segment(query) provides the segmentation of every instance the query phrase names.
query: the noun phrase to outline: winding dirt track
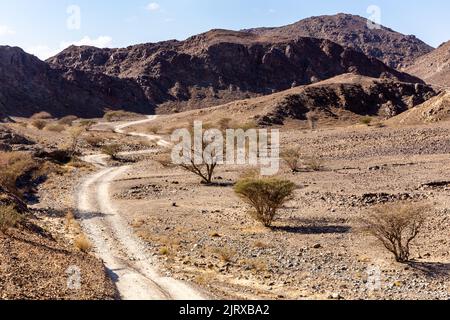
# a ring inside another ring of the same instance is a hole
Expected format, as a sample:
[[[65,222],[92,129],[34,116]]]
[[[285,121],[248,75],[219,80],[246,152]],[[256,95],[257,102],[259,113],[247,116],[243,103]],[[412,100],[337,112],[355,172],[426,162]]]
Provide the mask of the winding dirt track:
[[[97,166],[99,171],[86,179],[80,186],[77,192],[78,218],[81,222],[84,231],[93,243],[96,253],[104,262],[117,287],[122,299],[127,300],[202,300],[207,298],[206,296],[182,281],[160,276],[154,266],[154,262],[146,250],[145,246],[134,234],[131,228],[121,214],[114,206],[110,198],[110,184],[129,170],[131,166],[113,167],[107,167],[107,156],[99,154],[84,157],[83,160]],[[126,133],[124,129],[128,127],[153,121],[157,116],[149,116],[147,119],[123,124],[115,127],[115,132],[132,136],[144,137],[156,142],[161,146],[166,146],[170,144],[157,136],[138,133]],[[147,153],[154,152],[153,149],[136,153]],[[136,154],[132,152],[123,154],[124,155]]]

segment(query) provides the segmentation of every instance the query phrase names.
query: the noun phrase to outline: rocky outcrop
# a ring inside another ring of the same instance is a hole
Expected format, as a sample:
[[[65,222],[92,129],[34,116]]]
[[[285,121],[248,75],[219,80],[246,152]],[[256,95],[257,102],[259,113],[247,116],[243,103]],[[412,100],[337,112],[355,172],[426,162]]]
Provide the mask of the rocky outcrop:
[[[393,69],[376,59],[368,57],[361,52],[346,48],[328,40],[309,38],[282,41],[248,33],[223,30],[215,30],[193,37],[183,41],[171,41],[152,44],[144,44],[121,49],[101,49],[90,47],[71,47],[47,61],[55,68],[69,68],[87,72],[98,72],[121,78],[132,78],[142,89],[151,102],[160,106],[159,112],[184,111],[188,109],[207,107],[245,98],[269,94],[297,86],[310,84],[349,72],[370,77],[385,78],[406,82],[421,83],[419,79]]]
[[[450,41],[443,44],[438,48],[430,53],[421,57],[415,61],[413,65],[409,66],[406,70],[408,72],[422,78],[422,79],[428,83],[439,87],[443,87],[450,90]]]
[[[272,28],[262,28],[243,30],[247,32],[273,38],[295,39],[299,37],[311,37],[324,39],[328,39],[343,46],[353,48],[365,53],[367,56],[379,59],[391,67],[396,68],[400,68],[412,64],[419,57],[431,52],[433,48],[415,37],[411,35],[404,35],[383,26],[376,28],[371,28],[374,24],[362,17],[354,15],[344,14],[338,14],[336,15],[312,17],[287,26]]]
[[[131,80],[93,72],[89,73],[77,70],[72,70],[65,68],[50,68],[48,64],[25,52],[19,48],[0,46],[0,119],[9,116],[22,116],[27,117],[44,110],[56,117],[68,115],[76,115],[82,117],[95,117],[102,116],[107,109],[122,109],[144,113],[152,113],[153,108],[143,92],[141,87]]]

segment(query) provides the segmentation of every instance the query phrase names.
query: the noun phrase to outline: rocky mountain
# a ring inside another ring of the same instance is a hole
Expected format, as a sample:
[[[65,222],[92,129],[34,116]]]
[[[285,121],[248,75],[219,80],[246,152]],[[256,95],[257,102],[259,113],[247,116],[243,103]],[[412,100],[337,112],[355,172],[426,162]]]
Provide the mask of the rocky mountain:
[[[265,96],[236,101],[230,103],[201,110],[194,110],[161,118],[159,125],[167,127],[176,127],[183,123],[188,123],[194,119],[201,120],[205,123],[215,124],[222,119],[230,119],[235,122],[244,124],[255,122],[260,125],[266,126],[287,124],[290,120],[303,121],[307,124],[307,113],[312,112],[318,115],[320,126],[359,123],[362,117],[369,116],[384,119],[390,118],[412,109],[428,100],[432,100],[436,93],[430,86],[425,85],[400,82],[394,80],[373,78],[351,74],[344,74],[333,78],[313,84],[293,88]]]
[[[430,53],[419,58],[414,62],[414,64],[407,68],[406,71],[417,76],[422,78],[426,82],[434,85],[443,87],[450,88],[450,41],[445,43],[440,46],[435,50]]]
[[[9,116],[22,116],[27,117],[44,110],[55,116],[74,115],[85,117],[93,117],[102,116],[106,109],[125,109],[136,112],[151,113],[152,107],[139,85],[131,80],[110,76],[100,73],[91,72],[87,73],[79,70],[63,68],[51,68],[48,64],[25,52],[19,48],[4,46],[0,46],[0,119]]]
[[[278,92],[292,87],[314,83],[345,73],[352,73],[377,78],[388,78],[405,82],[423,82],[417,78],[390,68],[377,59],[368,57],[359,51],[343,47],[327,39],[303,38],[288,40],[245,32],[239,32],[223,30],[214,30],[182,41],[171,41],[138,45],[120,49],[100,49],[92,47],[70,47],[47,61],[51,66],[58,69],[65,68],[91,73],[101,73],[115,78],[132,79],[140,86],[148,99],[159,107],[159,112],[177,112],[192,109],[207,107],[241,99]]]
[[[336,15],[312,17],[287,26],[272,28],[261,28],[242,30],[250,33],[262,35],[275,38],[294,39],[301,37],[311,37],[331,40],[343,46],[353,48],[361,51],[370,57],[378,58],[392,68],[400,68],[410,64],[417,58],[432,51],[433,48],[415,37],[411,35],[404,35],[383,26],[375,29],[369,27],[368,20],[360,16],[345,14],[338,14]]]

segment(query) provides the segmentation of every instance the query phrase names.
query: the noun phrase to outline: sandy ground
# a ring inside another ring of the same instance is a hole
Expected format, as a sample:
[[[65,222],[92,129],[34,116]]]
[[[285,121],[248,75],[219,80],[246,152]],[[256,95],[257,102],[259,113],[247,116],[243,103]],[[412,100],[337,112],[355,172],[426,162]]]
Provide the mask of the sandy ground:
[[[319,172],[304,171],[294,175],[285,167],[279,175],[289,179],[299,186],[294,199],[283,208],[273,230],[261,227],[247,212],[249,208],[234,195],[232,186],[245,168],[241,167],[220,167],[216,174],[217,186],[201,186],[198,178],[180,169],[168,169],[151,160],[143,161],[133,166],[112,185],[113,203],[146,242],[149,250],[165,268],[166,275],[199,284],[220,298],[259,299],[450,299],[450,253],[449,248],[450,206],[450,182],[446,182],[449,170],[450,134],[449,122],[425,126],[378,128],[359,126],[323,129],[315,132],[292,129],[283,131],[282,138],[283,146],[299,146],[306,156],[316,156],[323,161],[324,169]],[[373,237],[363,231],[361,221],[375,204],[404,200],[431,204],[436,209],[413,247],[413,261],[410,265],[397,264]],[[437,188],[432,182],[442,182]]]

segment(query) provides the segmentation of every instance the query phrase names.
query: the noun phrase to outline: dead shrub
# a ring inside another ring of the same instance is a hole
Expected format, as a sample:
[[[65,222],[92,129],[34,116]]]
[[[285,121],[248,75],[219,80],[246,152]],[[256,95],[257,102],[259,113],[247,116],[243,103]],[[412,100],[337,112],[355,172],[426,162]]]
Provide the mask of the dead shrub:
[[[34,160],[31,154],[22,152],[0,152],[0,185],[4,187],[8,191],[16,195],[17,196],[22,197],[24,188],[20,188],[19,183],[22,178],[25,178],[25,176],[32,177],[35,172],[39,173],[39,169],[41,168],[40,164]]]
[[[104,145],[102,148],[102,152],[107,155],[111,157],[112,160],[119,161],[119,154],[121,151],[121,146],[117,144],[111,144],[107,145]]]
[[[285,150],[281,153],[281,157],[284,161],[289,167],[293,173],[295,173],[299,172],[301,163],[300,158],[301,157],[300,150],[297,148],[291,148]]]
[[[104,139],[101,137],[92,135],[90,136],[84,138],[84,139],[86,143],[90,146],[94,148],[98,148],[102,146],[104,142]]]
[[[47,121],[39,119],[38,119],[31,121],[32,126],[38,129],[39,130],[43,130],[47,125]]]
[[[213,254],[217,255],[218,257],[222,262],[229,263],[233,262],[236,255],[237,254],[236,251],[228,247],[217,247],[212,250]]]
[[[161,130],[161,126],[157,125],[152,125],[146,128],[146,132],[152,134],[158,134]]]
[[[246,179],[238,181],[234,188],[235,193],[255,209],[255,216],[257,220],[261,222],[267,227],[271,226],[276,216],[278,210],[291,198],[296,187],[295,184],[290,181],[273,178],[256,178],[251,179]]]
[[[5,233],[8,229],[16,227],[21,221],[22,221],[23,217],[16,209],[14,205],[8,205],[6,206],[0,206],[0,232]]]
[[[92,245],[88,238],[84,234],[80,234],[75,238],[74,243],[75,248],[85,253],[89,252],[92,248]]]
[[[303,162],[307,169],[313,171],[322,171],[324,168],[324,161],[319,158],[314,156],[310,156],[304,158]]]
[[[309,126],[312,131],[316,130],[317,128],[317,124],[319,120],[319,116],[316,112],[312,111],[311,111],[307,113],[306,116],[308,123]]]
[[[410,248],[411,244],[419,234],[423,226],[430,211],[430,207],[426,205],[422,205],[410,203],[404,203],[400,204],[389,204],[376,207],[370,215],[365,221],[366,229],[381,242],[386,249],[394,255],[397,262],[404,263],[409,261],[410,255]]]

